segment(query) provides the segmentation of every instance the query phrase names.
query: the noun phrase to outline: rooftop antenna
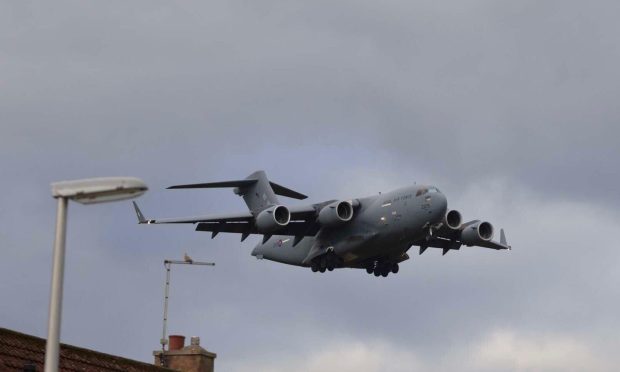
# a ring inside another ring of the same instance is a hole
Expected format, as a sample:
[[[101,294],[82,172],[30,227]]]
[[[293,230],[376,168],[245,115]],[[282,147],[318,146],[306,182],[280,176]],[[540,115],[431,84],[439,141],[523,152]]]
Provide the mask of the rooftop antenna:
[[[168,306],[169,298],[170,275],[171,271],[171,266],[175,264],[178,265],[192,265],[211,266],[215,266],[215,263],[209,262],[205,262],[195,261],[189,256],[185,252],[184,256],[184,260],[164,260],[164,265],[166,269],[166,278],[164,296],[164,305],[163,324],[163,328],[162,337],[160,341],[162,348],[162,352],[160,360],[160,364],[165,367],[167,363],[165,356],[165,349],[168,342],[167,337]]]

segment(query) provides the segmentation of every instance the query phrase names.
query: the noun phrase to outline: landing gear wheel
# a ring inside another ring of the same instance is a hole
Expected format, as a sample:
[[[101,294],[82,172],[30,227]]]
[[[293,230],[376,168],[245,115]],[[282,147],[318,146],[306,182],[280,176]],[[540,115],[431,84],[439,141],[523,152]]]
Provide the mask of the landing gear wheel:
[[[319,269],[319,267],[317,263],[316,262],[312,262],[311,264],[311,268],[312,272],[317,272]]]
[[[379,277],[381,274],[379,270],[377,269],[374,270],[374,275],[375,277]]]
[[[318,270],[322,273],[324,273],[326,270],[326,268],[324,267],[322,267]]]
[[[369,267],[366,268],[366,272],[369,274],[372,274],[374,270],[374,268],[369,266]]]
[[[386,265],[381,267],[381,274],[383,277],[387,277],[389,275],[390,271],[390,266]]]
[[[329,271],[333,271],[335,267],[335,265],[333,261],[329,260],[326,265],[327,270]]]
[[[395,274],[399,272],[399,265],[396,263],[392,265],[391,272]]]

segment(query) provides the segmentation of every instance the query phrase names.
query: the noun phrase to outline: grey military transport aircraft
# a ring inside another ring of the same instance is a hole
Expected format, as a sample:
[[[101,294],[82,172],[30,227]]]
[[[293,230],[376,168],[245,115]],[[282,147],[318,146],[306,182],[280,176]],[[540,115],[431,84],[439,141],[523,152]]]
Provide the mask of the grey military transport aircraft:
[[[212,239],[219,233],[240,233],[242,242],[251,234],[263,235],[262,241],[252,250],[252,255],[258,258],[309,268],[314,272],[332,271],[337,268],[352,268],[365,269],[367,273],[385,277],[399,271],[399,263],[409,259],[408,250],[413,246],[418,246],[420,255],[430,247],[442,249],[444,255],[451,250],[458,250],[462,246],[476,246],[494,249],[511,249],[506,240],[504,231],[500,229],[500,242],[492,241],[494,229],[491,223],[477,220],[462,223],[461,214],[456,210],[447,210],[447,198],[433,185],[415,185],[368,197],[346,200],[335,200],[295,207],[281,205],[276,195],[302,200],[308,196],[269,181],[264,171],[256,171],[243,180],[171,186],[167,189],[234,188],[234,193],[242,197],[249,208],[248,212],[198,217],[161,219],[146,219],[134,201],[134,207],[140,224],[196,224],[196,230],[212,232]]]

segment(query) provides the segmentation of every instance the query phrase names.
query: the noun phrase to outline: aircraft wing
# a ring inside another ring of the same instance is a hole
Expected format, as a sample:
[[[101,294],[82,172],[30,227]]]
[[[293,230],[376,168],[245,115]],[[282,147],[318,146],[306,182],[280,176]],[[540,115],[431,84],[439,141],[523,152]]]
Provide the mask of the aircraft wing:
[[[254,222],[254,215],[250,212],[245,212],[216,215],[176,218],[154,219],[146,219],[136,202],[132,202],[140,224],[197,224],[196,231],[208,231],[213,232],[213,237],[221,232],[230,233],[238,233],[243,234],[242,240],[250,234],[264,234],[257,231]],[[330,201],[323,203],[289,208],[291,215],[291,222],[273,233],[279,235],[302,236],[315,236],[321,226],[316,221],[317,208],[330,203]]]
[[[140,224],[166,224],[189,223],[194,224],[204,222],[221,222],[225,223],[230,222],[245,222],[253,220],[253,215],[249,212],[234,213],[228,214],[203,216],[176,218],[152,219],[146,219],[139,208],[136,202],[134,200],[133,204]]]
[[[511,246],[507,243],[504,230],[500,228],[500,240],[499,242],[491,240],[489,241],[479,241],[474,245],[467,245],[461,241],[461,234],[464,229],[479,222],[479,220],[474,220],[462,224],[460,228],[455,230],[443,227],[427,237],[413,244],[420,247],[420,255],[428,248],[442,248],[444,256],[449,250],[459,250],[462,245],[472,246],[476,246],[498,250],[510,250]]]

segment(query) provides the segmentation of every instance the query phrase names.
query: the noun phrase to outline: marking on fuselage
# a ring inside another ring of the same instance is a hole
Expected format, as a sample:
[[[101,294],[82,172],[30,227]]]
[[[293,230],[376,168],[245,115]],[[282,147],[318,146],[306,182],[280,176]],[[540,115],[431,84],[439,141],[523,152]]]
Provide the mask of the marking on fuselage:
[[[290,238],[288,238],[284,240],[280,239],[274,244],[278,246],[278,247],[282,247],[282,245],[288,242],[289,240],[290,242]]]
[[[384,216],[383,215],[380,219],[379,224],[383,226],[387,226],[388,224],[387,218]]]

